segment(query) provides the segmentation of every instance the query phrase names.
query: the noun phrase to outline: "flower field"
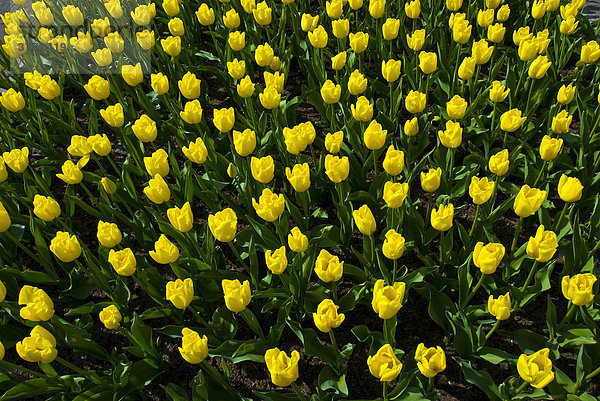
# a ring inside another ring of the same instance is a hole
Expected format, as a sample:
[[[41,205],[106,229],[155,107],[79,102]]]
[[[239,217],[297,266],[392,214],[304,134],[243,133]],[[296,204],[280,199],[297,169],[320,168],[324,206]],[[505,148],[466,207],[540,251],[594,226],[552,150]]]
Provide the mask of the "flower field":
[[[1,16],[5,31],[0,52],[0,340],[0,401],[22,399],[63,401],[120,400],[302,400],[600,400],[600,304],[595,256],[600,248],[600,60],[599,26],[580,14],[586,0],[220,0],[160,0],[153,3],[129,0],[46,1],[12,0],[18,8]]]

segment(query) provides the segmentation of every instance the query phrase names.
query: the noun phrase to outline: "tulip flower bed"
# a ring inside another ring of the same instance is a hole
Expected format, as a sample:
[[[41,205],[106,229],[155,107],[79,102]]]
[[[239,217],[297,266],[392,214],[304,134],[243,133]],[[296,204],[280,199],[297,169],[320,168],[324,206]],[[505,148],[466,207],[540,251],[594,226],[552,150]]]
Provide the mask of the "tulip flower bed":
[[[417,0],[221,1],[161,0],[150,4],[124,0],[66,2],[13,0],[21,9],[1,16],[6,30],[1,52],[0,210],[0,400],[324,400],[351,399],[416,400],[546,399],[594,401],[600,392],[600,307],[595,256],[600,246],[600,46],[596,41],[600,28],[579,14],[586,0]]]

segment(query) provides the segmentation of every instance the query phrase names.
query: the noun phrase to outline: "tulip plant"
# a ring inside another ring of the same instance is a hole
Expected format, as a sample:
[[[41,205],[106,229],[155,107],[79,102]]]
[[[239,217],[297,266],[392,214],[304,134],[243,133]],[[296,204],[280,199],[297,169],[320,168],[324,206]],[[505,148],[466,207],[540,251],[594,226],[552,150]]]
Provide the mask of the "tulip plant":
[[[14,1],[14,10],[1,16],[4,25],[0,62],[0,401],[41,397],[48,400],[336,400],[340,399],[433,400],[460,382],[459,399],[595,400],[600,390],[600,306],[597,255],[600,248],[600,49],[600,26],[580,14],[587,0],[286,0]]]

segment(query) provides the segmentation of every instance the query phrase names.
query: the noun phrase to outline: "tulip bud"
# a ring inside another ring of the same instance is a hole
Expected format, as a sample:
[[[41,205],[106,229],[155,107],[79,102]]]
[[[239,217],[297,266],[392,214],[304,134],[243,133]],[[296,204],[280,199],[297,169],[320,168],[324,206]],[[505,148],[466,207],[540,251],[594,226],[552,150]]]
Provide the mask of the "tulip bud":
[[[330,180],[335,183],[338,183],[345,180],[348,176],[349,172],[349,159],[345,156],[341,157],[333,156],[328,154],[325,158],[325,172]]]
[[[520,128],[525,121],[526,121],[527,117],[522,117],[522,113],[518,108],[514,108],[507,111],[501,115],[500,120],[500,126],[502,131],[509,132],[514,132]]]
[[[281,247],[274,251],[268,250],[265,253],[265,260],[267,267],[274,275],[278,275],[284,272],[287,267],[288,263],[285,246],[281,246]]]
[[[227,208],[214,214],[210,214],[208,218],[209,227],[216,240],[223,242],[229,242],[234,239],[237,229],[237,217],[232,208]]]
[[[40,195],[36,194],[33,201],[34,210],[33,211],[36,216],[41,219],[47,222],[53,221],[56,218],[61,215],[61,210],[59,204],[53,198]]]
[[[248,280],[246,280],[242,283],[238,280],[231,280],[223,279],[222,284],[226,307],[233,312],[240,312],[245,309],[251,300],[250,286]]]
[[[182,78],[178,83],[178,87],[181,93],[186,99],[191,100],[198,98],[200,96],[201,84],[201,80],[197,78],[195,74],[188,71]]]
[[[369,39],[369,34],[362,32],[358,32],[355,34],[350,32],[349,37],[350,45],[353,51],[357,54],[361,53],[365,51],[368,45]]]
[[[244,48],[246,43],[245,40],[245,32],[242,32],[234,31],[229,33],[228,39],[228,43],[232,50],[235,51],[240,51]]]
[[[394,229],[391,229],[386,232],[384,242],[382,246],[382,251],[385,257],[391,260],[395,260],[399,258],[403,255],[405,247],[405,238],[401,234],[397,233]]]
[[[476,63],[476,59],[473,57],[465,57],[461,63],[458,70],[458,75],[461,80],[465,81],[469,79],[473,76],[475,69]]]
[[[335,154],[339,152],[343,143],[344,136],[343,131],[338,131],[334,133],[327,133],[325,140],[325,146],[328,152]]]
[[[426,95],[427,94],[412,90],[408,94],[405,99],[405,106],[408,112],[412,114],[416,114],[422,112],[425,108],[427,100]]]
[[[473,254],[473,260],[475,265],[481,270],[482,274],[493,274],[496,270],[505,254],[505,247],[499,243],[489,243],[485,245],[483,242],[477,242]]]
[[[213,123],[218,130],[222,133],[228,132],[233,128],[235,121],[235,112],[232,106],[228,108],[214,109]]]
[[[536,213],[541,206],[547,195],[546,191],[541,190],[536,188],[532,188],[525,184],[521,188],[515,199],[514,206],[514,210],[517,215],[523,218],[530,216]]]
[[[347,57],[347,53],[346,51],[342,51],[335,56],[333,56],[331,60],[332,64],[332,69],[336,71],[340,70],[345,66]]]
[[[55,236],[51,241],[49,248],[55,255],[58,259],[65,263],[71,262],[79,257],[81,253],[81,248],[76,236],[74,235],[70,235],[66,232],[58,231]]]
[[[402,306],[406,286],[404,282],[396,282],[390,286],[385,286],[384,281],[381,279],[376,281],[373,291],[372,307],[375,313],[382,319],[389,319],[395,316]]]
[[[442,231],[443,232],[448,230],[453,226],[454,207],[452,203],[446,206],[440,205],[438,209],[433,208],[431,212],[431,223],[432,227],[438,231]]]
[[[554,159],[560,151],[562,147],[563,142],[563,138],[552,138],[546,134],[542,139],[540,146],[540,152],[541,158],[545,161],[550,161]]]
[[[489,164],[490,171],[498,176],[504,175],[508,171],[509,165],[509,154],[508,149],[505,149],[501,151],[490,157]]]
[[[144,157],[143,161],[146,169],[149,175],[153,176],[158,175],[165,177],[169,174],[170,169],[168,159],[168,155],[164,149],[158,149],[149,157]]]
[[[459,147],[462,142],[462,136],[463,130],[459,122],[447,121],[446,124],[446,130],[438,131],[438,136],[442,145],[448,148],[455,148]]]
[[[408,183],[403,183],[387,181],[384,186],[383,198],[389,208],[395,209],[402,206],[407,195],[409,187]]]
[[[117,224],[105,222],[101,220],[98,223],[97,232],[97,236],[99,243],[103,246],[107,248],[113,248],[119,244],[122,240],[122,236],[121,232],[118,227]]]
[[[563,110],[553,117],[552,122],[552,131],[556,134],[564,134],[569,132],[569,128],[573,118],[573,116],[569,114],[566,110]]]
[[[411,137],[419,133],[418,117],[413,117],[412,119],[408,120],[405,122],[403,131],[405,135]]]
[[[413,19],[415,19],[419,17],[421,10],[421,5],[420,0],[414,0],[410,2],[406,2],[404,6],[405,12],[408,18]]]
[[[288,245],[293,252],[300,253],[305,251],[308,247],[308,237],[302,233],[298,227],[294,227],[288,235]]]
[[[413,32],[412,35],[408,34],[406,34],[406,38],[408,46],[411,50],[416,51],[420,51],[423,46],[425,42],[425,37],[426,33],[425,29],[418,29]]]
[[[296,192],[303,192],[307,190],[310,186],[310,172],[308,163],[294,165],[292,169],[286,166],[286,177]]]
[[[134,274],[136,270],[136,260],[135,256],[130,248],[126,248],[118,251],[113,250],[112,248],[109,252],[108,260],[112,267],[119,275],[128,277]]]
[[[206,335],[200,336],[197,332],[186,327],[182,329],[182,346],[178,348],[181,355],[189,364],[200,364],[208,355],[208,340]]]
[[[177,247],[162,233],[159,238],[155,243],[154,250],[149,251],[150,257],[155,261],[160,264],[167,264],[175,262],[179,256],[179,251]]]
[[[508,292],[504,295],[500,295],[496,300],[491,294],[488,299],[488,309],[489,313],[493,315],[498,321],[505,320],[510,316],[511,304],[510,294]]]
[[[419,54],[419,66],[424,74],[429,74],[433,72],[437,69],[437,53],[433,52],[429,52],[421,51]],[[414,0],[417,1],[419,0]]]
[[[593,301],[594,297],[593,286],[597,280],[596,276],[590,273],[585,273],[581,274],[577,274],[571,277],[567,276],[563,276],[561,283],[562,292],[566,299],[570,301],[575,305],[579,306],[583,306]]]
[[[510,88],[506,88],[506,86],[502,84],[498,81],[494,81],[491,89],[490,90],[490,100],[495,103],[504,101],[510,92]]]
[[[143,192],[150,201],[157,204],[161,204],[168,201],[170,198],[170,191],[168,186],[160,174],[155,174],[154,178],[149,180],[148,186],[144,188]]]
[[[332,30],[335,37],[339,39],[343,39],[347,36],[348,36],[350,28],[349,21],[348,19],[340,19],[332,21]]]
[[[354,70],[351,74],[349,78],[348,85],[348,89],[351,94],[357,96],[363,93],[366,89],[367,83],[367,79],[358,70]]]
[[[402,61],[398,60],[391,59],[387,61],[382,61],[382,75],[386,81],[390,83],[395,81],[399,78],[401,71],[401,62]]]
[[[187,158],[191,161],[195,163],[200,164],[204,163],[207,159],[208,155],[208,151],[206,147],[204,142],[200,136],[194,142],[190,142],[188,146],[182,147],[182,151]]]
[[[167,216],[172,226],[177,230],[181,232],[187,232],[191,230],[194,220],[192,210],[189,202],[186,202],[181,208],[175,207],[167,209]]]
[[[356,104],[352,104],[351,107],[352,115],[356,121],[366,122],[371,120],[373,116],[373,105],[365,96],[360,96],[357,100]]]
[[[576,90],[576,86],[569,84],[568,86],[562,85],[558,92],[557,97],[557,101],[563,105],[567,105],[571,103],[574,97]]]
[[[124,114],[122,105],[118,103],[100,110],[100,114],[107,123],[109,125],[112,127],[121,127],[124,122]]]
[[[420,180],[422,189],[427,192],[434,192],[440,187],[441,175],[442,171],[439,167],[435,169],[429,169],[427,173],[423,172],[420,173]]]
[[[199,101],[196,99],[185,103],[184,110],[180,112],[180,116],[186,123],[191,124],[197,124],[201,121],[202,117],[203,110]]]
[[[582,195],[583,186],[578,178],[569,177],[564,174],[562,174],[559,181],[558,187],[558,191],[559,195],[563,201],[568,202],[575,202],[580,200]]]
[[[342,278],[343,272],[343,266],[344,262],[339,260],[339,256],[334,256],[324,249],[322,249],[318,255],[316,260],[314,269],[319,279],[326,283],[333,281],[338,281]]]
[[[116,185],[113,181],[106,177],[104,177],[100,180],[103,189],[107,194],[111,195],[115,193],[117,189]]]
[[[538,227],[538,228],[534,237],[530,237],[526,249],[528,256],[535,259],[539,262],[544,263],[550,260],[554,255],[558,247],[558,242],[556,234],[552,231],[546,231],[543,225]]]
[[[495,183],[488,181],[487,177],[480,179],[476,176],[472,176],[469,188],[469,194],[473,200],[476,205],[480,205],[486,202],[490,199],[495,187]]]
[[[341,86],[338,84],[334,84],[331,80],[327,80],[323,85],[320,91],[322,97],[325,103],[330,104],[334,104],[338,102],[340,98],[341,94]]]
[[[389,41],[393,40],[397,38],[400,25],[400,20],[393,18],[388,18],[382,26],[382,31],[384,39]]]
[[[188,307],[191,303],[192,299],[194,295],[194,290],[193,283],[191,278],[187,278],[184,280],[178,279],[174,281],[169,281],[166,285],[166,299],[172,303],[175,307],[182,310]]]
[[[109,305],[101,310],[99,314],[99,319],[104,325],[107,329],[115,329],[119,327],[122,319],[122,315],[115,305]]]
[[[355,223],[360,232],[364,235],[370,236],[375,232],[376,228],[376,223],[373,214],[367,205],[363,205],[357,210],[353,211],[352,215]]]

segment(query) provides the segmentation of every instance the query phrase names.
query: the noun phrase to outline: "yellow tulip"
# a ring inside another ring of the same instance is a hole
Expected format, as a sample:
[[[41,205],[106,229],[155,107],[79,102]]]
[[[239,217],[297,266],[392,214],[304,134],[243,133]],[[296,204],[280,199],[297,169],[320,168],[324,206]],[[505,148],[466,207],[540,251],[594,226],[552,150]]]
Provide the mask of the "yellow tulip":
[[[376,354],[367,358],[367,364],[372,375],[377,378],[382,382],[389,382],[394,380],[400,373],[403,367],[403,365],[395,355],[393,350],[390,344],[384,344],[377,352]]]

